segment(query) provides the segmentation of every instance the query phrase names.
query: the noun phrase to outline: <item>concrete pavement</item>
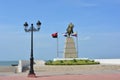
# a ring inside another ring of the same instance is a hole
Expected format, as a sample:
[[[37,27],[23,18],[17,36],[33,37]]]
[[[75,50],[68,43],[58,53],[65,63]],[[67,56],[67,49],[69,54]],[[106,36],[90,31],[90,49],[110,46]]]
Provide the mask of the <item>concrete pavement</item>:
[[[24,75],[25,76],[0,76],[0,80],[120,80],[120,74],[88,74],[84,75],[86,74],[82,75],[83,74],[79,75],[81,74],[77,75],[78,74],[74,75],[58,75],[54,76],[56,75],[53,75],[49,76],[51,75],[47,76],[48,75],[44,76],[38,76],[35,78],[28,78],[28,77]]]
[[[23,73],[6,72],[0,72],[0,80],[120,80],[120,66],[112,66],[98,65],[94,65],[90,66],[90,65],[88,66],[53,66],[41,67],[37,70],[35,72],[37,77],[35,78],[29,78],[27,77],[28,73],[28,71]]]

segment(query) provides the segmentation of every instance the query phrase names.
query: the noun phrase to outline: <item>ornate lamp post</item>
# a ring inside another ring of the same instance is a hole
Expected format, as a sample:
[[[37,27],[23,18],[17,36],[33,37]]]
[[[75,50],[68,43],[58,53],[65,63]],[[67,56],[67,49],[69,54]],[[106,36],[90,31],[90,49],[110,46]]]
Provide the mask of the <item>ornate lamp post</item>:
[[[34,62],[33,51],[33,32],[38,31],[40,30],[41,22],[39,21],[36,23],[37,27],[36,29],[33,25],[32,23],[30,28],[28,28],[28,23],[26,21],[24,24],[25,29],[24,27],[25,32],[31,32],[31,50],[30,63],[30,70],[28,76],[29,77],[36,77],[35,73],[34,72],[33,66]]]

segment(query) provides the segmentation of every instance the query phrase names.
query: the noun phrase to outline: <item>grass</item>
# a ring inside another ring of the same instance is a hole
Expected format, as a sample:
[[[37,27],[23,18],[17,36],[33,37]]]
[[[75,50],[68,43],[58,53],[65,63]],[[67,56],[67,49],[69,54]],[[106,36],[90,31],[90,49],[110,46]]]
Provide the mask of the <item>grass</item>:
[[[54,61],[50,60],[45,63],[47,65],[87,65],[100,64],[99,62],[95,62],[94,60],[79,60],[73,59],[75,60],[60,60]]]

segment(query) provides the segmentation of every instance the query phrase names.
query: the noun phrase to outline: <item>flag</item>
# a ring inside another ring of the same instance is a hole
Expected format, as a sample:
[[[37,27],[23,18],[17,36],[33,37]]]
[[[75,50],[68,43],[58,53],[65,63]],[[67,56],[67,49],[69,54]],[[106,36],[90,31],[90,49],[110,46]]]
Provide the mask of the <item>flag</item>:
[[[63,33],[62,35],[66,37],[67,37],[67,33]]]
[[[53,38],[57,38],[58,37],[58,33],[53,33],[52,36]]]
[[[71,35],[77,37],[77,32],[75,32]]]

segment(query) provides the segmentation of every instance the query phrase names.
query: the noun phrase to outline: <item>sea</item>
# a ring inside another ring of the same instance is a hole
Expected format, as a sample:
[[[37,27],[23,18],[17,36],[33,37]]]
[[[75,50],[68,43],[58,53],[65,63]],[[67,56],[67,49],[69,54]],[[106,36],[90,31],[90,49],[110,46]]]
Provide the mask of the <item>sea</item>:
[[[0,61],[0,66],[7,66],[18,65],[18,61]]]

